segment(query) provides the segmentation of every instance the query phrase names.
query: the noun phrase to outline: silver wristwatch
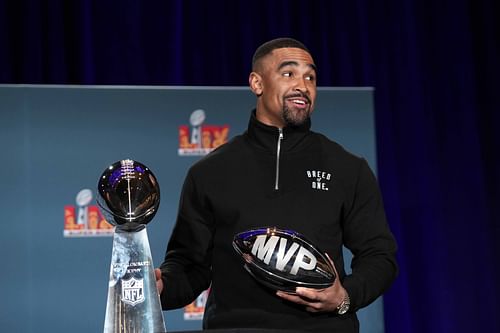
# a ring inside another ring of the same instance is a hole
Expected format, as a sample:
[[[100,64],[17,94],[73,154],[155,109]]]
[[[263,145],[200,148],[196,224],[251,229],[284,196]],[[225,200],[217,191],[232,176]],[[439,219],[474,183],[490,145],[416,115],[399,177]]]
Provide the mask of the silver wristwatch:
[[[337,307],[337,313],[340,315],[346,314],[350,307],[350,299],[348,294],[346,290],[346,294],[344,299]]]

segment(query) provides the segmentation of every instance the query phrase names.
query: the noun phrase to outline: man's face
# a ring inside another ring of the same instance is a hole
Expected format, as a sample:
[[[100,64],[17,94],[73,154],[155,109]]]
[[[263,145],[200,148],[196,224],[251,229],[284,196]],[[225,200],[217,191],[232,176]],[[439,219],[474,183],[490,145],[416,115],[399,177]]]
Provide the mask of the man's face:
[[[282,48],[274,50],[259,61],[254,71],[250,75],[249,81],[252,89],[258,97],[257,106],[257,119],[266,124],[282,128],[286,126],[297,126],[303,124],[313,111],[316,94],[316,68],[310,54],[304,50],[297,48]]]

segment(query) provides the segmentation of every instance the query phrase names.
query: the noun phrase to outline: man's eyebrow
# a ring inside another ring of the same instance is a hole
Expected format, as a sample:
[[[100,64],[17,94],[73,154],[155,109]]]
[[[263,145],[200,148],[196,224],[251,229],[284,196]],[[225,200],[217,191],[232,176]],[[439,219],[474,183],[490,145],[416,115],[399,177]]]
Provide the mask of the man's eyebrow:
[[[284,61],[279,65],[278,70],[282,69],[283,67],[290,66],[299,66],[299,63],[295,61]],[[308,64],[308,68],[309,67],[315,71],[317,71],[317,67],[313,64]]]

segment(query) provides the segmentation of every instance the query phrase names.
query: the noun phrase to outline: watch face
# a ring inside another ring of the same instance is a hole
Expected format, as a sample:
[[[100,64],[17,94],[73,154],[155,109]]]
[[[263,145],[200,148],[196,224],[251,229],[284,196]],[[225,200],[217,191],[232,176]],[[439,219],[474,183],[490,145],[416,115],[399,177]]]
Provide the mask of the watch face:
[[[347,295],[343,302],[338,306],[338,311],[336,312],[340,315],[346,314],[350,307],[350,300],[348,295]]]
[[[342,315],[346,313],[347,312],[349,308],[349,304],[347,303],[343,303],[340,307],[338,311],[338,314]]]
[[[348,295],[346,290],[346,294],[344,299],[337,308],[337,313],[341,315],[345,314],[348,310],[349,312],[349,308],[351,305],[351,301],[349,297],[349,293]]]

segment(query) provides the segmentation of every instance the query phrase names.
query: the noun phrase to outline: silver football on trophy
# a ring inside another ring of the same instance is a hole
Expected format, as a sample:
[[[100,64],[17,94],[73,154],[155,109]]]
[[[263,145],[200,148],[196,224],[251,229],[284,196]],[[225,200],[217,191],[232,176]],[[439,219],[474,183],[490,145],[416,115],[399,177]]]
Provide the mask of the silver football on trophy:
[[[97,201],[99,207],[106,220],[111,224],[116,226],[120,229],[131,231],[135,231],[152,220],[158,209],[160,201],[160,192],[159,185],[156,178],[149,168],[135,160],[125,159],[112,164],[103,172],[98,182]]]

